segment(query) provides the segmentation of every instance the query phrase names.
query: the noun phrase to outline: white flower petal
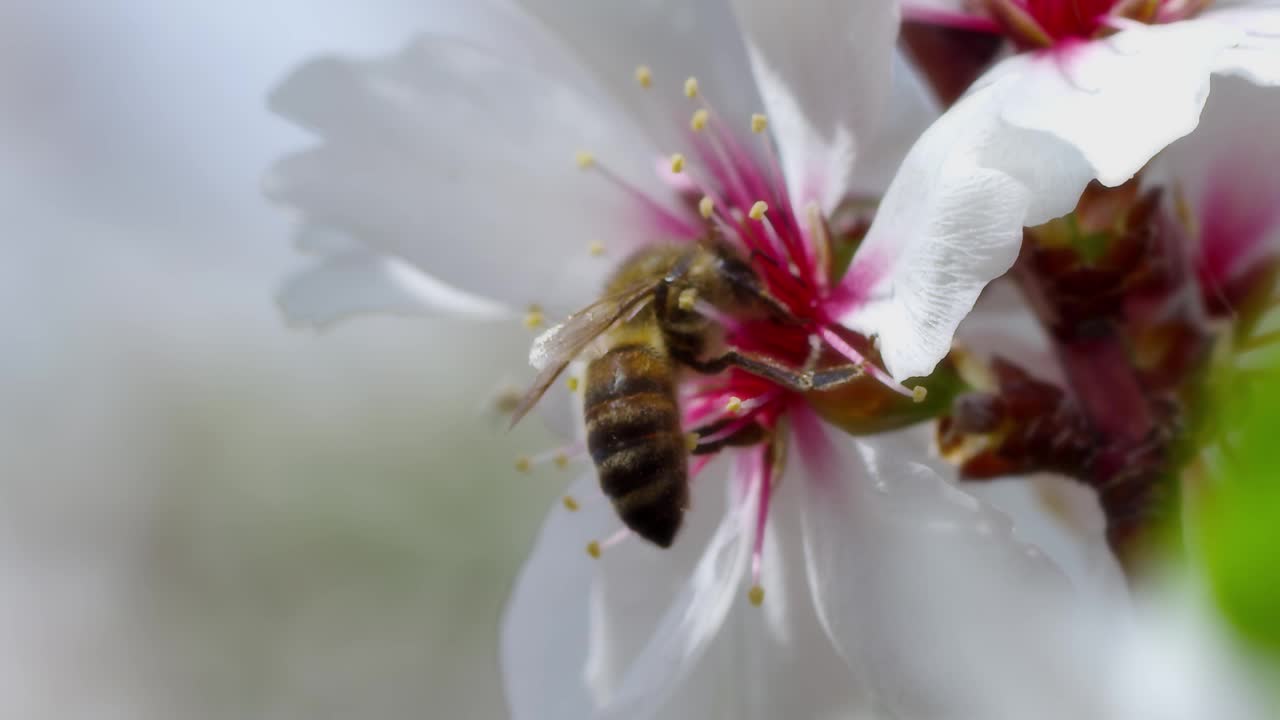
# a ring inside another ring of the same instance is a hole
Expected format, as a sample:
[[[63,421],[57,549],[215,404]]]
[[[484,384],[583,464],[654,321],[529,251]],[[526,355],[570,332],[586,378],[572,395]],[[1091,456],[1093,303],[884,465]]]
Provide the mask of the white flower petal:
[[[697,668],[663,710],[661,717],[676,720],[776,720],[780,718],[830,719],[855,717],[867,700],[858,691],[858,680],[839,656],[818,619],[806,576],[801,521],[801,485],[784,476],[771,504],[763,558],[761,585],[765,590],[765,601],[758,608],[749,603],[744,592],[739,591],[725,624]]]
[[[1166,145],[1194,130],[1209,90],[1209,76],[1223,50],[1239,39],[1239,33],[1221,24],[1193,21],[1125,30],[1110,37],[1049,52],[1021,54],[1003,61],[980,83],[995,82],[1011,85],[1004,97],[1002,117],[1015,126],[1050,133],[1077,147],[1096,171],[1099,181],[1111,187],[1125,182]]]
[[[1090,703],[1045,706],[1042,699],[1059,695],[1059,689],[1093,682],[1076,663],[1097,638],[1078,633],[1077,606],[1064,578],[1046,561],[1013,539],[1008,521],[944,482],[931,468],[911,460],[920,450],[904,445],[903,436],[877,436],[855,448],[849,440],[828,436],[817,420],[797,418],[797,452],[811,490],[805,494],[804,518],[810,580],[821,618],[855,673],[864,677],[883,716],[926,720],[946,718],[1008,719],[1094,717]],[[1004,683],[1000,678],[1018,676],[1019,683]],[[1018,670],[1035,667],[1033,676]]]
[[[1205,12],[1200,21],[1219,23],[1232,27],[1243,34],[1239,43],[1228,48],[1221,56],[1215,68],[1216,72],[1243,76],[1256,84],[1271,86],[1280,85],[1280,3],[1253,1],[1229,5],[1224,3]]]
[[[747,135],[750,115],[763,108],[752,78],[742,38],[727,0],[639,0],[624,2],[600,2],[596,0],[518,0],[531,14],[543,20],[548,29],[578,54],[584,66],[595,70],[602,88],[613,95],[641,124],[643,129],[662,149],[661,155],[683,150],[690,116],[699,105],[684,97],[685,78],[697,77],[699,89],[725,121],[743,135]],[[636,82],[635,73],[639,65],[651,69],[652,86],[645,90]]]
[[[1070,210],[1090,177],[1089,167],[1073,149],[1051,135],[1009,127],[996,116],[1004,88],[991,84],[962,99],[927,130],[909,153],[879,207],[874,222],[844,281],[870,299],[854,308],[844,321],[858,331],[878,335],[886,367],[896,379],[927,375],[948,351],[957,325],[970,310],[985,284],[1006,271],[1017,257],[1024,227]]]
[[[602,278],[619,256],[661,234],[650,211],[596,173],[578,170],[574,154],[582,148],[611,148],[610,169],[629,178],[652,198],[669,198],[650,171],[650,152],[608,110],[592,106],[581,94],[526,67],[509,65],[460,42],[428,37],[388,60],[361,63],[332,59],[317,60],[300,69],[273,94],[272,105],[280,113],[323,136],[320,147],[281,160],[268,181],[268,192],[277,200],[300,207],[309,223],[332,226],[381,252],[398,257],[459,289],[518,307],[538,302],[552,314],[569,313],[598,294]],[[597,241],[607,248],[604,257],[594,257],[588,250]]]
[[[508,311],[490,301],[463,293],[428,276],[402,261],[365,250],[329,255],[309,268],[287,279],[278,297],[279,304],[291,324],[319,328],[325,328],[352,315],[376,313],[459,316],[482,319],[493,319],[511,316]]]
[[[687,524],[671,550],[664,551],[636,542],[603,558],[608,567],[593,598],[593,644],[588,673],[602,706],[597,718],[641,718],[659,716],[659,709],[690,677],[717,634],[736,597],[744,593],[742,581],[751,548],[746,536],[753,508],[752,502],[716,506],[715,496],[724,497],[728,483],[717,483],[714,475],[695,480],[695,504],[686,517]],[[662,588],[662,577],[684,577],[684,583],[669,604],[655,602],[655,588]],[[654,608],[666,608],[655,626],[636,617],[648,615]],[[709,518],[719,522],[709,540],[699,542]],[[680,557],[698,549],[702,550],[694,567]]]
[[[588,542],[605,537],[618,522],[610,505],[604,502],[584,503],[579,511],[571,514],[558,504],[553,507],[516,582],[503,619],[501,634],[501,658],[506,696],[512,718],[534,720],[561,718],[568,720],[591,717],[593,702],[584,677],[589,642],[588,638],[591,588],[599,565],[585,553]],[[582,499],[599,495],[594,471],[573,483],[568,493]]]
[[[793,206],[800,208],[815,200],[826,213],[834,209],[848,190],[855,159],[873,139],[888,92],[899,20],[897,3],[889,0],[816,0],[798,3],[780,3],[769,0],[732,0],[748,46],[752,67],[779,145],[779,151]]]

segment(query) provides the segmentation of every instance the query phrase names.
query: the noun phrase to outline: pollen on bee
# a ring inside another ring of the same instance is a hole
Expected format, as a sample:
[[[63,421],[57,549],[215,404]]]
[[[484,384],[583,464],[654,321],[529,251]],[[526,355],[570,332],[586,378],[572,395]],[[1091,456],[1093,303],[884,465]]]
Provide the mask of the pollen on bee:
[[[595,162],[595,157],[593,153],[584,150],[580,150],[575,153],[575,162],[580,169],[587,169],[592,167]]]
[[[644,65],[640,65],[635,70],[634,74],[636,82],[643,88],[647,88],[651,87],[653,79],[652,72],[648,66]]]
[[[705,219],[710,219],[714,210],[714,202],[712,198],[708,196],[703,196],[699,202],[698,207],[700,215]]]
[[[598,559],[601,555],[601,548],[599,542],[593,540],[587,544],[586,549],[587,553],[593,558]]]
[[[760,221],[768,210],[768,206],[766,202],[762,201],[756,201],[750,208],[748,215],[752,220]]]
[[[593,241],[588,247],[589,254],[595,257],[603,255],[605,251],[605,247],[603,243],[599,241]]]
[[[731,396],[727,402],[725,408],[727,412],[735,414],[739,413],[742,409],[743,405],[743,401],[737,396]]]
[[[768,121],[766,116],[762,114],[756,113],[751,116],[751,130],[755,133],[762,133],[768,126]]]
[[[677,302],[678,306],[681,310],[688,311],[693,310],[697,302],[698,293],[696,288],[687,288],[679,294]]]
[[[912,398],[915,403],[921,403],[927,398],[927,388],[923,386],[916,386],[911,389],[912,394]]]
[[[580,509],[580,505],[576,499],[570,495],[565,495],[562,499],[562,503],[566,510],[574,513]]]
[[[580,381],[578,377],[574,376],[571,376],[566,379],[566,385],[571,393],[576,393],[580,386]]]
[[[751,604],[756,607],[760,607],[762,605],[764,598],[764,589],[758,584],[751,587],[748,592],[748,599]]]
[[[673,173],[680,173],[683,171],[685,163],[685,157],[680,153],[674,153],[670,159],[670,168]]]
[[[706,127],[708,120],[709,114],[706,109],[698,109],[693,114],[690,121],[691,129],[696,132],[701,131]]]
[[[531,470],[532,463],[531,459],[525,455],[516,459],[514,466],[516,470],[522,473],[527,473]]]
[[[691,99],[697,97],[699,90],[699,86],[696,77],[692,77],[687,78],[684,85],[684,92],[686,96]]]

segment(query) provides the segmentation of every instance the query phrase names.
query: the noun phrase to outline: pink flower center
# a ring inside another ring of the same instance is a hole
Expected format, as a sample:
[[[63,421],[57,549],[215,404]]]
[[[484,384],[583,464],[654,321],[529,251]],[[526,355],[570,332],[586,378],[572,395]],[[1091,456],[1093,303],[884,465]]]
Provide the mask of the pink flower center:
[[[815,202],[798,209],[792,204],[764,115],[753,115],[747,127],[736,132],[703,95],[695,78],[687,79],[683,92],[692,104],[683,152],[671,154],[658,163],[659,173],[683,200],[683,211],[674,212],[630,186],[588,154],[580,157],[582,167],[597,169],[637,199],[637,207],[668,240],[698,242],[713,234],[737,247],[772,297],[784,304],[796,322],[737,318],[731,310],[694,301],[691,308],[716,322],[724,330],[727,347],[767,358],[787,368],[801,370],[815,364],[821,352],[834,352],[897,393],[920,401],[924,388],[906,389],[844,339],[852,333],[838,325],[838,318],[865,298],[871,279],[865,273],[835,282],[832,276],[832,251],[827,224]],[[757,510],[752,565],[753,584],[749,596],[756,605],[763,599],[760,572],[767,517],[777,474],[776,434],[783,417],[804,392],[735,367],[715,375],[688,373],[679,393],[685,429],[698,432],[695,449],[710,453],[729,445],[739,446],[734,478],[740,498],[755,500]],[[655,82],[650,70],[642,66],[635,71],[639,87],[649,91]],[[697,453],[690,470],[695,477],[712,455]],[[616,540],[592,545],[593,556]],[[765,438],[743,447],[742,437]]]

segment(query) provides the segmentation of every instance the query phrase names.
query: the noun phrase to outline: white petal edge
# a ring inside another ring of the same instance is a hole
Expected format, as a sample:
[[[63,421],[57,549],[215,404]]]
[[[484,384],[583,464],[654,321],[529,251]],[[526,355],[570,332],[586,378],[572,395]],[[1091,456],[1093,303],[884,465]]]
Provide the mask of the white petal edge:
[[[732,0],[745,38],[753,71],[775,135],[793,207],[800,208],[815,200],[826,213],[834,209],[849,188],[855,160],[876,134],[889,89],[899,17],[896,0],[816,0],[792,4],[758,0]]]
[[[612,263],[639,245],[665,236],[653,212],[595,172],[583,172],[574,164],[577,151],[609,148],[609,166],[659,202],[671,196],[652,176],[651,151],[617,116],[576,90],[531,68],[511,64],[457,40],[425,37],[391,58],[365,63],[325,57],[297,70],[272,96],[273,109],[322,136],[319,147],[282,159],[267,180],[268,195],[302,210],[305,223],[330,226],[381,253],[401,259],[453,287],[518,308],[537,302],[552,316],[577,309],[595,297]],[[594,243],[604,243],[605,255],[597,257],[589,252]]]
[[[1007,270],[1019,254],[1023,225],[1034,225],[1071,210],[1091,176],[1090,168],[1075,150],[1049,134],[1011,127],[997,117],[1006,88],[992,83],[964,97],[929,128],[909,152],[880,205],[876,217],[843,282],[865,297],[842,320],[853,329],[878,336],[886,368],[897,380],[928,375],[949,350],[956,327],[973,306],[984,285]]]
[[[1014,126],[1049,133],[1078,148],[1095,170],[1098,180],[1111,187],[1127,181],[1160,150],[1194,129],[1209,92],[1210,76],[1224,50],[1240,39],[1240,33],[1222,24],[1192,20],[1167,25],[1127,29],[1107,38],[1045,52],[1023,54],[1001,61],[979,84],[994,82],[1011,86],[1003,96],[1002,118]]]

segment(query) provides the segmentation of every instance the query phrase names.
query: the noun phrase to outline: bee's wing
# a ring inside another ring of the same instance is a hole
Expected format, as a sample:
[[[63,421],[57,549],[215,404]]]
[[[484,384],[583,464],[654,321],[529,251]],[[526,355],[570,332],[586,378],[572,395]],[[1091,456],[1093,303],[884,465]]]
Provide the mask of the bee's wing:
[[[604,298],[575,313],[562,323],[547,330],[535,340],[530,355],[531,362],[539,369],[539,373],[513,412],[511,426],[519,422],[536,403],[566,367],[587,345],[640,303],[651,298],[655,283],[646,282]]]

